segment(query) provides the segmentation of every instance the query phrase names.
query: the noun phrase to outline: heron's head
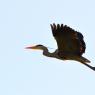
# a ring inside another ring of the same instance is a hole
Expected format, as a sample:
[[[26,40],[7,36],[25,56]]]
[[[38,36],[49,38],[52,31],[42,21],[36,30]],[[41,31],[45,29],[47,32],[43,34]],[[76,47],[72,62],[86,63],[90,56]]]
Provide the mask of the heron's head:
[[[36,46],[30,46],[25,48],[28,49],[33,49],[42,50],[46,47],[42,45],[34,45]]]

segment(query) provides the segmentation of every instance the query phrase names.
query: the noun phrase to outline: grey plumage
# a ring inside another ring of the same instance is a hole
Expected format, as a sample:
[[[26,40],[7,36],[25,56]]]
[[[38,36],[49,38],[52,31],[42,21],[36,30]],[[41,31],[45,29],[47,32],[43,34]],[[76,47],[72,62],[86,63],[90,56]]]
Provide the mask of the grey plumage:
[[[83,64],[93,70],[95,70],[95,67],[92,66],[86,63],[90,63],[90,61],[81,55],[84,53],[85,53],[86,45],[83,38],[84,38],[83,36],[80,32],[76,31],[73,29],[66,25],[60,24],[62,25],[56,24],[58,25],[52,24],[51,25],[52,33],[57,43],[58,49],[55,50],[55,52],[51,53],[48,51],[48,48],[42,45],[39,45],[27,47],[27,49],[38,49],[43,50],[43,55],[47,56],[48,57],[56,58],[62,60],[73,60],[81,62]]]

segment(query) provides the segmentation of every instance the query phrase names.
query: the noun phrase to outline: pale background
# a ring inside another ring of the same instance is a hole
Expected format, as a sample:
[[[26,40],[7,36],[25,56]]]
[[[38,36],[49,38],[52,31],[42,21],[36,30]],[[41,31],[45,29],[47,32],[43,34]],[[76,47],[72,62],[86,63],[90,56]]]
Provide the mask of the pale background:
[[[26,50],[25,47],[30,45],[41,44],[45,45],[54,49],[50,50],[51,51],[55,51],[53,50],[56,49],[56,43],[52,35],[50,27],[50,24],[54,22],[57,23],[62,23],[66,24],[70,26],[76,30],[81,32],[84,36],[84,40],[85,40],[87,46],[85,54],[82,56],[84,56],[90,60],[91,60],[91,65],[95,66],[95,12],[95,0],[1,0],[0,3],[0,95],[95,95],[95,72],[78,62],[74,61],[61,61],[57,59],[48,58],[43,56],[41,51]]]

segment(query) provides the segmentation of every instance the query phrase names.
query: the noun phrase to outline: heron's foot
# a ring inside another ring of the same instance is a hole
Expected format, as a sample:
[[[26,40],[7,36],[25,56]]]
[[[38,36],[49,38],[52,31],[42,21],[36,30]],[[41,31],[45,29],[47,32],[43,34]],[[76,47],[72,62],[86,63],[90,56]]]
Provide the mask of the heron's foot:
[[[95,71],[95,67],[90,68]]]

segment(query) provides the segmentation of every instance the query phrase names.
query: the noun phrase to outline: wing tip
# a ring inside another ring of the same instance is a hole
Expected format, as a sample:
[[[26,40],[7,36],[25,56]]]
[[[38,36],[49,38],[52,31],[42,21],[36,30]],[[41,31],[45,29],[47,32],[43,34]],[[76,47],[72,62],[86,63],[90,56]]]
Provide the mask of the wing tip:
[[[52,23],[54,24],[50,24],[52,30],[60,29],[64,28],[64,25],[62,24],[58,24]]]

